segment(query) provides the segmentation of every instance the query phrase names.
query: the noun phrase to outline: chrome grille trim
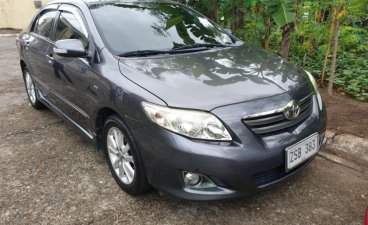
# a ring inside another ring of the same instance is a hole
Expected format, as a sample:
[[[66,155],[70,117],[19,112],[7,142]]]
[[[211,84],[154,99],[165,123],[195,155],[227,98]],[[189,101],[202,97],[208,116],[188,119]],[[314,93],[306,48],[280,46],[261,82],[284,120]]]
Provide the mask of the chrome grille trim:
[[[300,100],[299,103],[301,110],[299,116],[294,120],[287,120],[284,115],[285,107],[265,112],[249,115],[245,116],[242,120],[245,125],[251,129],[254,133],[259,134],[264,134],[273,132],[288,128],[298,124],[307,118],[311,114],[312,110],[312,97],[314,93],[312,93]]]
[[[268,112],[264,112],[248,115],[244,116],[243,119],[251,119],[251,118],[267,116],[272,114],[279,113],[284,111],[285,107],[283,107],[278,109],[267,111]],[[304,102],[313,95],[314,95],[314,93],[310,93],[309,95],[305,97],[301,100],[299,101],[301,105]]]

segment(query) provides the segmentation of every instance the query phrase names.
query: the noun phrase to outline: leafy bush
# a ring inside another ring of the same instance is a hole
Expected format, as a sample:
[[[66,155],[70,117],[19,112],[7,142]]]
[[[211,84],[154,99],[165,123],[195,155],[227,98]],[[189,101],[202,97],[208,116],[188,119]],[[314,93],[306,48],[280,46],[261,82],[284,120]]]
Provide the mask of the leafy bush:
[[[361,101],[368,101],[368,57],[360,57],[353,53],[349,52],[342,52],[339,54],[335,80],[334,81],[335,87],[342,91],[343,91]],[[304,68],[309,71],[316,77],[320,79],[321,70],[324,56],[325,48],[321,47],[319,51],[311,55]],[[302,61],[300,57],[296,54],[292,54],[290,60],[294,63],[302,67]],[[326,74],[328,75],[330,70],[330,64],[328,64]],[[329,76],[327,76],[324,82],[325,84]]]
[[[338,58],[339,62],[337,66],[337,75],[334,82],[338,88],[340,88],[352,95],[363,101],[368,99],[368,58],[364,57],[357,57],[355,54],[347,52],[342,52]]]
[[[351,52],[359,54],[363,54],[363,55],[368,53],[368,32],[366,29],[357,27],[347,26],[345,26],[341,28],[340,36],[341,50],[349,52]]]

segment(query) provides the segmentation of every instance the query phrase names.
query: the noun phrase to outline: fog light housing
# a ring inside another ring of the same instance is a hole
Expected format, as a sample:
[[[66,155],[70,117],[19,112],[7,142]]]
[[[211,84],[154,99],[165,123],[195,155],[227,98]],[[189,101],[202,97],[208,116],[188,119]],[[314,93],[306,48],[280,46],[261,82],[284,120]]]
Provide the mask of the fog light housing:
[[[201,179],[200,175],[192,173],[189,173],[189,172],[184,175],[184,181],[187,186],[194,186],[199,184],[201,180]]]
[[[183,174],[184,183],[186,188],[197,189],[210,188],[217,187],[217,186],[211,179],[204,175],[196,173],[188,172],[184,171]]]

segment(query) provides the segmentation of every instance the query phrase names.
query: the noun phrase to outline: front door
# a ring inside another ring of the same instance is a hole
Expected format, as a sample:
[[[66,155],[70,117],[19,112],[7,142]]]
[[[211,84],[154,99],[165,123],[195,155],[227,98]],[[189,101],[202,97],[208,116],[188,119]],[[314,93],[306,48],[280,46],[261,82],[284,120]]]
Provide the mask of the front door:
[[[91,88],[91,82],[96,79],[97,75],[91,69],[89,60],[82,58],[72,58],[59,56],[53,52],[54,44],[52,44],[48,50],[48,55],[53,59],[52,61],[53,73],[50,91],[54,102],[56,102],[59,109],[72,120],[80,126],[86,131],[90,132],[89,120],[91,112],[96,100],[96,96]],[[69,39],[80,39],[88,51],[93,43],[90,39],[85,24],[83,15],[78,9],[71,6],[66,6],[62,5],[59,9],[60,13],[59,17],[56,23],[55,42],[60,40]]]

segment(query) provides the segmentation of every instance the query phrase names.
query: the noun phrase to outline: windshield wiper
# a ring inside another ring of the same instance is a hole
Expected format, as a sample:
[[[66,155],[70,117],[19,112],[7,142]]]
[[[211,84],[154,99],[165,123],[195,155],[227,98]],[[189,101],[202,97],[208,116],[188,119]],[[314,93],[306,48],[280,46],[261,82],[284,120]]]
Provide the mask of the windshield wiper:
[[[146,56],[155,55],[164,54],[168,54],[172,53],[172,51],[162,50],[139,50],[137,51],[133,51],[124,53],[119,55],[121,57],[135,57]]]
[[[191,45],[188,45],[175,48],[174,48],[170,50],[141,50],[126,52],[119,55],[119,57],[137,57],[148,56],[164,54],[176,54],[189,52],[205,50],[211,48],[218,47],[225,48],[223,47],[227,47],[230,45],[216,44],[195,44]]]
[[[187,45],[175,48],[172,49],[175,50],[183,50],[187,49],[202,48],[212,48],[217,47],[224,48],[229,46],[230,45],[218,44],[213,44],[208,43],[204,44],[197,44]]]

